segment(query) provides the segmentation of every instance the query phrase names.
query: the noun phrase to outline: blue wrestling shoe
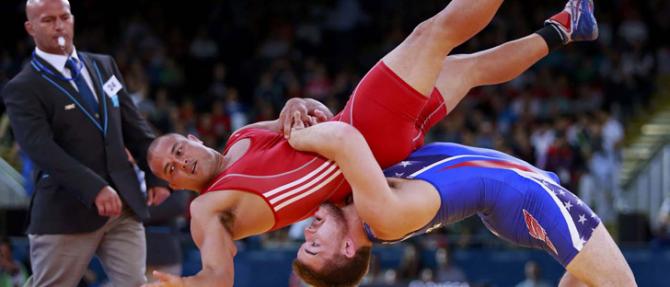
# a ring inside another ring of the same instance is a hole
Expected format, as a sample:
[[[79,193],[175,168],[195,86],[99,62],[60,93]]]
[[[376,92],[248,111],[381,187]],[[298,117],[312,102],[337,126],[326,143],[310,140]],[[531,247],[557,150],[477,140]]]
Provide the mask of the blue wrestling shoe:
[[[569,0],[563,11],[562,11],[545,21],[545,24],[550,24],[560,32],[563,44],[567,44],[576,41],[591,41],[597,39],[598,35],[598,26],[595,18],[593,0]]]

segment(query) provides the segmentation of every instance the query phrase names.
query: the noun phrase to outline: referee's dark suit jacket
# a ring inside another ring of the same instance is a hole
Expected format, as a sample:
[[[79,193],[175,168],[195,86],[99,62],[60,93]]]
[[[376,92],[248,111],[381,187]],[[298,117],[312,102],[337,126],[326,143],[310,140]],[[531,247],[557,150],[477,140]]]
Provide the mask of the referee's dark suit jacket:
[[[54,67],[35,55],[32,61],[23,67],[22,71],[6,84],[2,93],[15,137],[20,146],[35,163],[36,169],[34,174],[35,190],[31,199],[28,230],[28,234],[69,234],[95,231],[110,219],[99,215],[94,201],[99,191],[106,185],[113,187],[118,193],[125,207],[129,207],[140,221],[148,217],[145,195],[141,191],[138,179],[124,149],[128,148],[143,170],[147,171],[147,187],[166,186],[164,182],[154,176],[147,167],[146,158],[147,149],[154,137],[149,125],[138,112],[127,92],[121,74],[112,56],[80,52],[78,56],[87,69],[93,83],[98,100],[98,118],[82,108],[84,101],[71,83],[45,72],[43,68],[59,73]],[[124,86],[115,96],[106,94],[102,86],[114,75]]]

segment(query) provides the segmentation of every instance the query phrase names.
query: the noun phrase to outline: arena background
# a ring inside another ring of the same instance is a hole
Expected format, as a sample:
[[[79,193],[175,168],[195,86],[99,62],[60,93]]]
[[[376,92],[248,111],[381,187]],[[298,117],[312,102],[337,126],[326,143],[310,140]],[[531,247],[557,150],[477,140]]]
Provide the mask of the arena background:
[[[275,118],[285,100],[294,97],[313,97],[327,104],[334,112],[341,108],[359,79],[379,58],[400,42],[416,24],[443,8],[447,1],[359,0],[275,1],[211,1],[71,1],[75,22],[75,43],[78,49],[114,55],[138,107],[159,132],[195,133],[211,147],[222,147],[230,132],[250,122]],[[573,45],[556,51],[519,78],[505,85],[477,88],[430,134],[429,141],[450,141],[505,151],[560,175],[565,186],[583,198],[599,213],[621,246],[640,286],[670,286],[670,222],[661,220],[670,213],[670,13],[669,0],[618,0],[595,2],[601,36],[597,42]],[[525,279],[524,269],[539,276],[550,285],[556,285],[564,269],[544,252],[512,247],[491,235],[476,218],[400,245],[375,248],[372,268],[365,286],[513,286]],[[4,109],[0,104],[0,234],[11,238],[14,257],[29,267],[27,239],[24,234],[26,209],[32,188],[28,175],[32,167],[13,142]],[[236,286],[301,286],[289,271],[303,229],[298,226],[271,234],[241,240],[236,261]],[[474,52],[529,34],[539,27],[544,19],[563,8],[564,1],[538,1],[507,0],[493,21],[485,30],[454,52]],[[0,2],[0,89],[26,63],[34,46],[24,30],[24,1],[8,0]],[[179,243],[184,275],[199,271],[199,255],[188,235],[188,213],[170,219]],[[81,286],[104,286],[106,277],[96,260]],[[148,232],[161,227],[149,225]]]

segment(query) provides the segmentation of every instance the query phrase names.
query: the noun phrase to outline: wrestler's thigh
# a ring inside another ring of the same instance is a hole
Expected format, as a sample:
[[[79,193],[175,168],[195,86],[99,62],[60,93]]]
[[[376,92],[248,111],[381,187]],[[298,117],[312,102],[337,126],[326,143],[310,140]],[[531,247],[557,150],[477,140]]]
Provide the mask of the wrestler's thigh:
[[[636,286],[635,280],[632,272],[620,250],[602,223],[597,227],[588,241],[583,248],[566,267],[567,271],[572,275],[591,286]]]
[[[405,82],[424,96],[428,96],[432,90],[442,67],[442,61],[453,47],[448,47],[448,44],[444,45],[436,45],[441,42],[435,38],[440,38],[440,28],[435,26],[435,21],[431,20],[427,20],[418,25],[414,30],[404,41],[385,56],[381,60]]]

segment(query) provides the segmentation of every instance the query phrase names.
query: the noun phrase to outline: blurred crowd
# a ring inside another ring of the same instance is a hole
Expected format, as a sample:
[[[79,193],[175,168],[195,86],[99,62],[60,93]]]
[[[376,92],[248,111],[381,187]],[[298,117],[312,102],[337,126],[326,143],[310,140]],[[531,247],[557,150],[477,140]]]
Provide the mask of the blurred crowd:
[[[71,1],[77,24],[75,43],[79,49],[112,54],[116,59],[135,102],[159,133],[175,132],[196,135],[211,147],[222,148],[231,132],[251,122],[274,119],[287,99],[294,97],[309,97],[322,101],[335,112],[339,111],[362,76],[386,53],[403,39],[414,26],[446,5],[446,1],[369,0],[261,1],[207,0],[193,3],[140,0],[136,1]],[[427,141],[448,141],[495,149],[512,154],[541,168],[555,172],[567,188],[578,194],[596,210],[605,222],[613,223],[620,200],[617,174],[621,159],[621,146],[624,135],[624,123],[647,110],[659,76],[670,73],[670,2],[661,0],[639,1],[618,0],[596,2],[601,37],[596,42],[576,44],[557,50],[520,77],[507,84],[477,88],[433,130]],[[563,8],[564,1],[506,1],[492,23],[481,33],[453,53],[476,52],[531,33],[541,27],[543,20]],[[23,1],[10,1],[0,4],[4,27],[11,27],[5,36],[0,54],[0,87],[19,70],[29,57],[34,47],[23,30]],[[439,245],[473,246],[479,244],[467,241],[484,233],[476,223],[467,222],[427,239]],[[403,264],[398,270],[371,272],[376,280],[398,278],[423,278],[437,282],[446,276],[467,283],[463,275],[448,269],[411,270],[412,275],[405,277]],[[248,246],[283,245],[291,236],[286,231],[245,241]],[[436,262],[449,262],[438,250]]]

